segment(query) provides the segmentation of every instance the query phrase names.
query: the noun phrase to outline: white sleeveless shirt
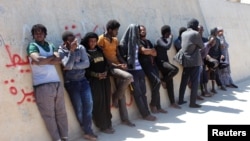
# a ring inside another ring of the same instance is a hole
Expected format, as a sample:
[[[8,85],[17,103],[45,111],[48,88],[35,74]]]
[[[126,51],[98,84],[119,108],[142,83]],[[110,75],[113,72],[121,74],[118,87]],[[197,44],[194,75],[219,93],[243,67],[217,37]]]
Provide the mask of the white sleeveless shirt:
[[[34,86],[46,83],[56,82],[60,82],[60,79],[56,69],[55,65],[41,65],[31,64],[32,73],[33,81],[33,86]],[[40,46],[36,43],[33,44],[39,49],[40,55],[41,56],[46,56],[44,57],[52,56],[53,54],[53,49],[50,44],[49,47],[49,52],[47,52]]]

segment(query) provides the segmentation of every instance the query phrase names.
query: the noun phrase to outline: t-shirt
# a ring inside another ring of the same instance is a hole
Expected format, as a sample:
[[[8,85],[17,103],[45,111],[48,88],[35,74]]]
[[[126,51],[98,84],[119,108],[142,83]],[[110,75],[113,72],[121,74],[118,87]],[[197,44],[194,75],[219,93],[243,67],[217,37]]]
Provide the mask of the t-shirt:
[[[98,45],[99,46],[102,48],[105,58],[109,61],[116,64],[120,64],[119,60],[118,59],[116,49],[117,51],[118,43],[118,39],[116,37],[112,37],[112,41],[110,42],[108,38],[103,35],[105,34],[103,34],[99,36]]]
[[[60,79],[56,69],[55,65],[45,64],[47,65],[39,65],[33,64],[31,63],[32,74],[33,84],[35,86],[42,84],[44,84],[54,82],[60,82]],[[51,46],[53,45],[46,42],[43,46],[43,47],[38,44],[39,43],[33,42],[29,44],[27,48],[27,51],[29,55],[32,53],[36,52],[39,53],[40,56],[48,57],[53,55],[54,53],[54,48]]]
[[[91,71],[97,73],[102,73],[106,71],[107,71],[107,65],[108,65],[105,59],[101,50],[101,49],[96,48],[95,50],[88,50],[87,53],[89,54],[90,66],[88,69],[88,71]]]
[[[49,52],[50,52],[50,50],[49,46],[53,48],[53,52],[56,52],[57,50],[53,44],[51,43],[49,43],[45,41],[45,42],[46,43],[42,44],[39,42],[33,42],[29,44],[27,48],[27,52],[28,56],[32,53],[36,52],[39,53],[39,49],[38,48],[35,44],[39,45],[40,47],[44,49],[44,51]]]

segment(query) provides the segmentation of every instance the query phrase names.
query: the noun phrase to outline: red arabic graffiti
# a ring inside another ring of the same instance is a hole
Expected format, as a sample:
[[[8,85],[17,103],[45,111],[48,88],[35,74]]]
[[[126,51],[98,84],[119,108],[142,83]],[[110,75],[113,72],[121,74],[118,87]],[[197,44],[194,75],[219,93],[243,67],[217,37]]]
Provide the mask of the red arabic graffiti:
[[[98,25],[96,25],[93,30],[93,32],[97,32],[96,31],[98,27]]]
[[[93,27],[93,32],[97,32],[97,31],[99,27],[98,25],[95,25],[94,29]],[[103,25],[102,29],[103,27],[102,31],[103,30],[104,33],[105,31],[105,27]]]
[[[33,91],[29,92],[25,92],[24,89],[21,89],[23,96],[23,98],[19,101],[17,103],[18,105],[22,104],[26,99],[27,101],[28,102],[35,102],[34,96],[34,92]]]
[[[66,25],[64,28],[65,30],[69,30],[71,28],[73,30],[77,29],[77,26],[74,24],[73,23],[70,27]],[[75,36],[80,39],[82,38],[82,37],[81,33],[76,33]]]
[[[126,101],[126,106],[130,107],[132,105],[133,101],[133,99],[132,94],[128,95],[130,96],[130,101],[127,103]]]
[[[71,28],[74,29],[76,28],[76,25],[72,24],[74,25],[71,25]],[[66,24],[65,29],[66,30],[70,29],[69,28]]]
[[[34,93],[33,91],[29,92],[25,92],[24,89],[21,89],[21,96],[22,98],[18,101],[17,102],[18,105],[22,104],[26,101],[29,102],[33,102],[34,104],[35,100],[34,97]],[[9,87],[9,91],[11,95],[16,96],[17,96],[18,92],[17,88],[14,86],[13,85],[15,82],[15,80],[13,79],[9,80],[11,81],[5,80],[4,83],[5,85],[9,85],[9,84],[12,86]]]
[[[10,50],[10,46],[9,45],[5,45],[5,48],[7,52],[11,63],[10,64],[6,64],[6,67],[15,67],[19,65],[19,66],[28,65],[29,65],[29,60],[27,55],[25,59],[25,60],[21,58],[21,56],[17,54],[12,54]]]

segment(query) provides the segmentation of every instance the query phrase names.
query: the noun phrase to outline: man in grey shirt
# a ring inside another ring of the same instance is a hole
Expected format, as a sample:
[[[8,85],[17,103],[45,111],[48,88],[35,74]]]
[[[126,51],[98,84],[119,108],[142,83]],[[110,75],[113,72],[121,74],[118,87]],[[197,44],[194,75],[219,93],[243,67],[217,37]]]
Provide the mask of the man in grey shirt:
[[[95,141],[98,137],[93,133],[92,126],[92,117],[93,103],[91,89],[88,81],[85,76],[85,69],[89,67],[90,63],[89,64],[89,59],[87,55],[85,47],[81,45],[79,45],[77,40],[74,34],[70,31],[65,31],[62,35],[63,44],[60,46],[58,51],[61,59],[62,59],[62,66],[64,81],[64,85],[68,93],[76,115],[77,119],[78,120],[80,125],[84,132],[84,133],[83,137],[87,140]]]
[[[199,21],[195,19],[191,19],[187,24],[187,31],[183,32],[181,36],[182,43],[181,44],[182,47],[176,55],[175,58],[183,67],[183,69],[180,87],[179,92],[179,100],[178,104],[180,105],[186,103],[186,101],[184,101],[184,96],[186,88],[188,81],[192,82],[191,83],[191,89],[190,102],[189,107],[194,108],[199,108],[202,106],[198,104],[196,104],[196,99],[198,90],[200,73],[201,68],[202,64],[202,58],[199,50],[204,48],[204,45],[201,37],[199,33],[198,34],[198,29]]]

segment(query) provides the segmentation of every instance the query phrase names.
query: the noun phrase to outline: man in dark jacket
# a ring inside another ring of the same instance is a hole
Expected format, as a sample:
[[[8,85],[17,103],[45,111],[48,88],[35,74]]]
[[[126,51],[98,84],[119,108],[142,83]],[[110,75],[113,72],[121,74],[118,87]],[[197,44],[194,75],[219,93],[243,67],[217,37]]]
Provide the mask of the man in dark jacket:
[[[179,69],[175,66],[169,62],[169,60],[167,52],[171,47],[173,39],[171,33],[171,29],[169,25],[164,25],[163,27],[162,25],[161,31],[162,37],[161,37],[156,41],[155,48],[157,52],[156,61],[158,67],[163,76],[162,80],[166,85],[167,90],[169,99],[171,104],[170,106],[174,108],[181,108],[177,103],[176,105],[174,94],[173,77],[178,73]]]

